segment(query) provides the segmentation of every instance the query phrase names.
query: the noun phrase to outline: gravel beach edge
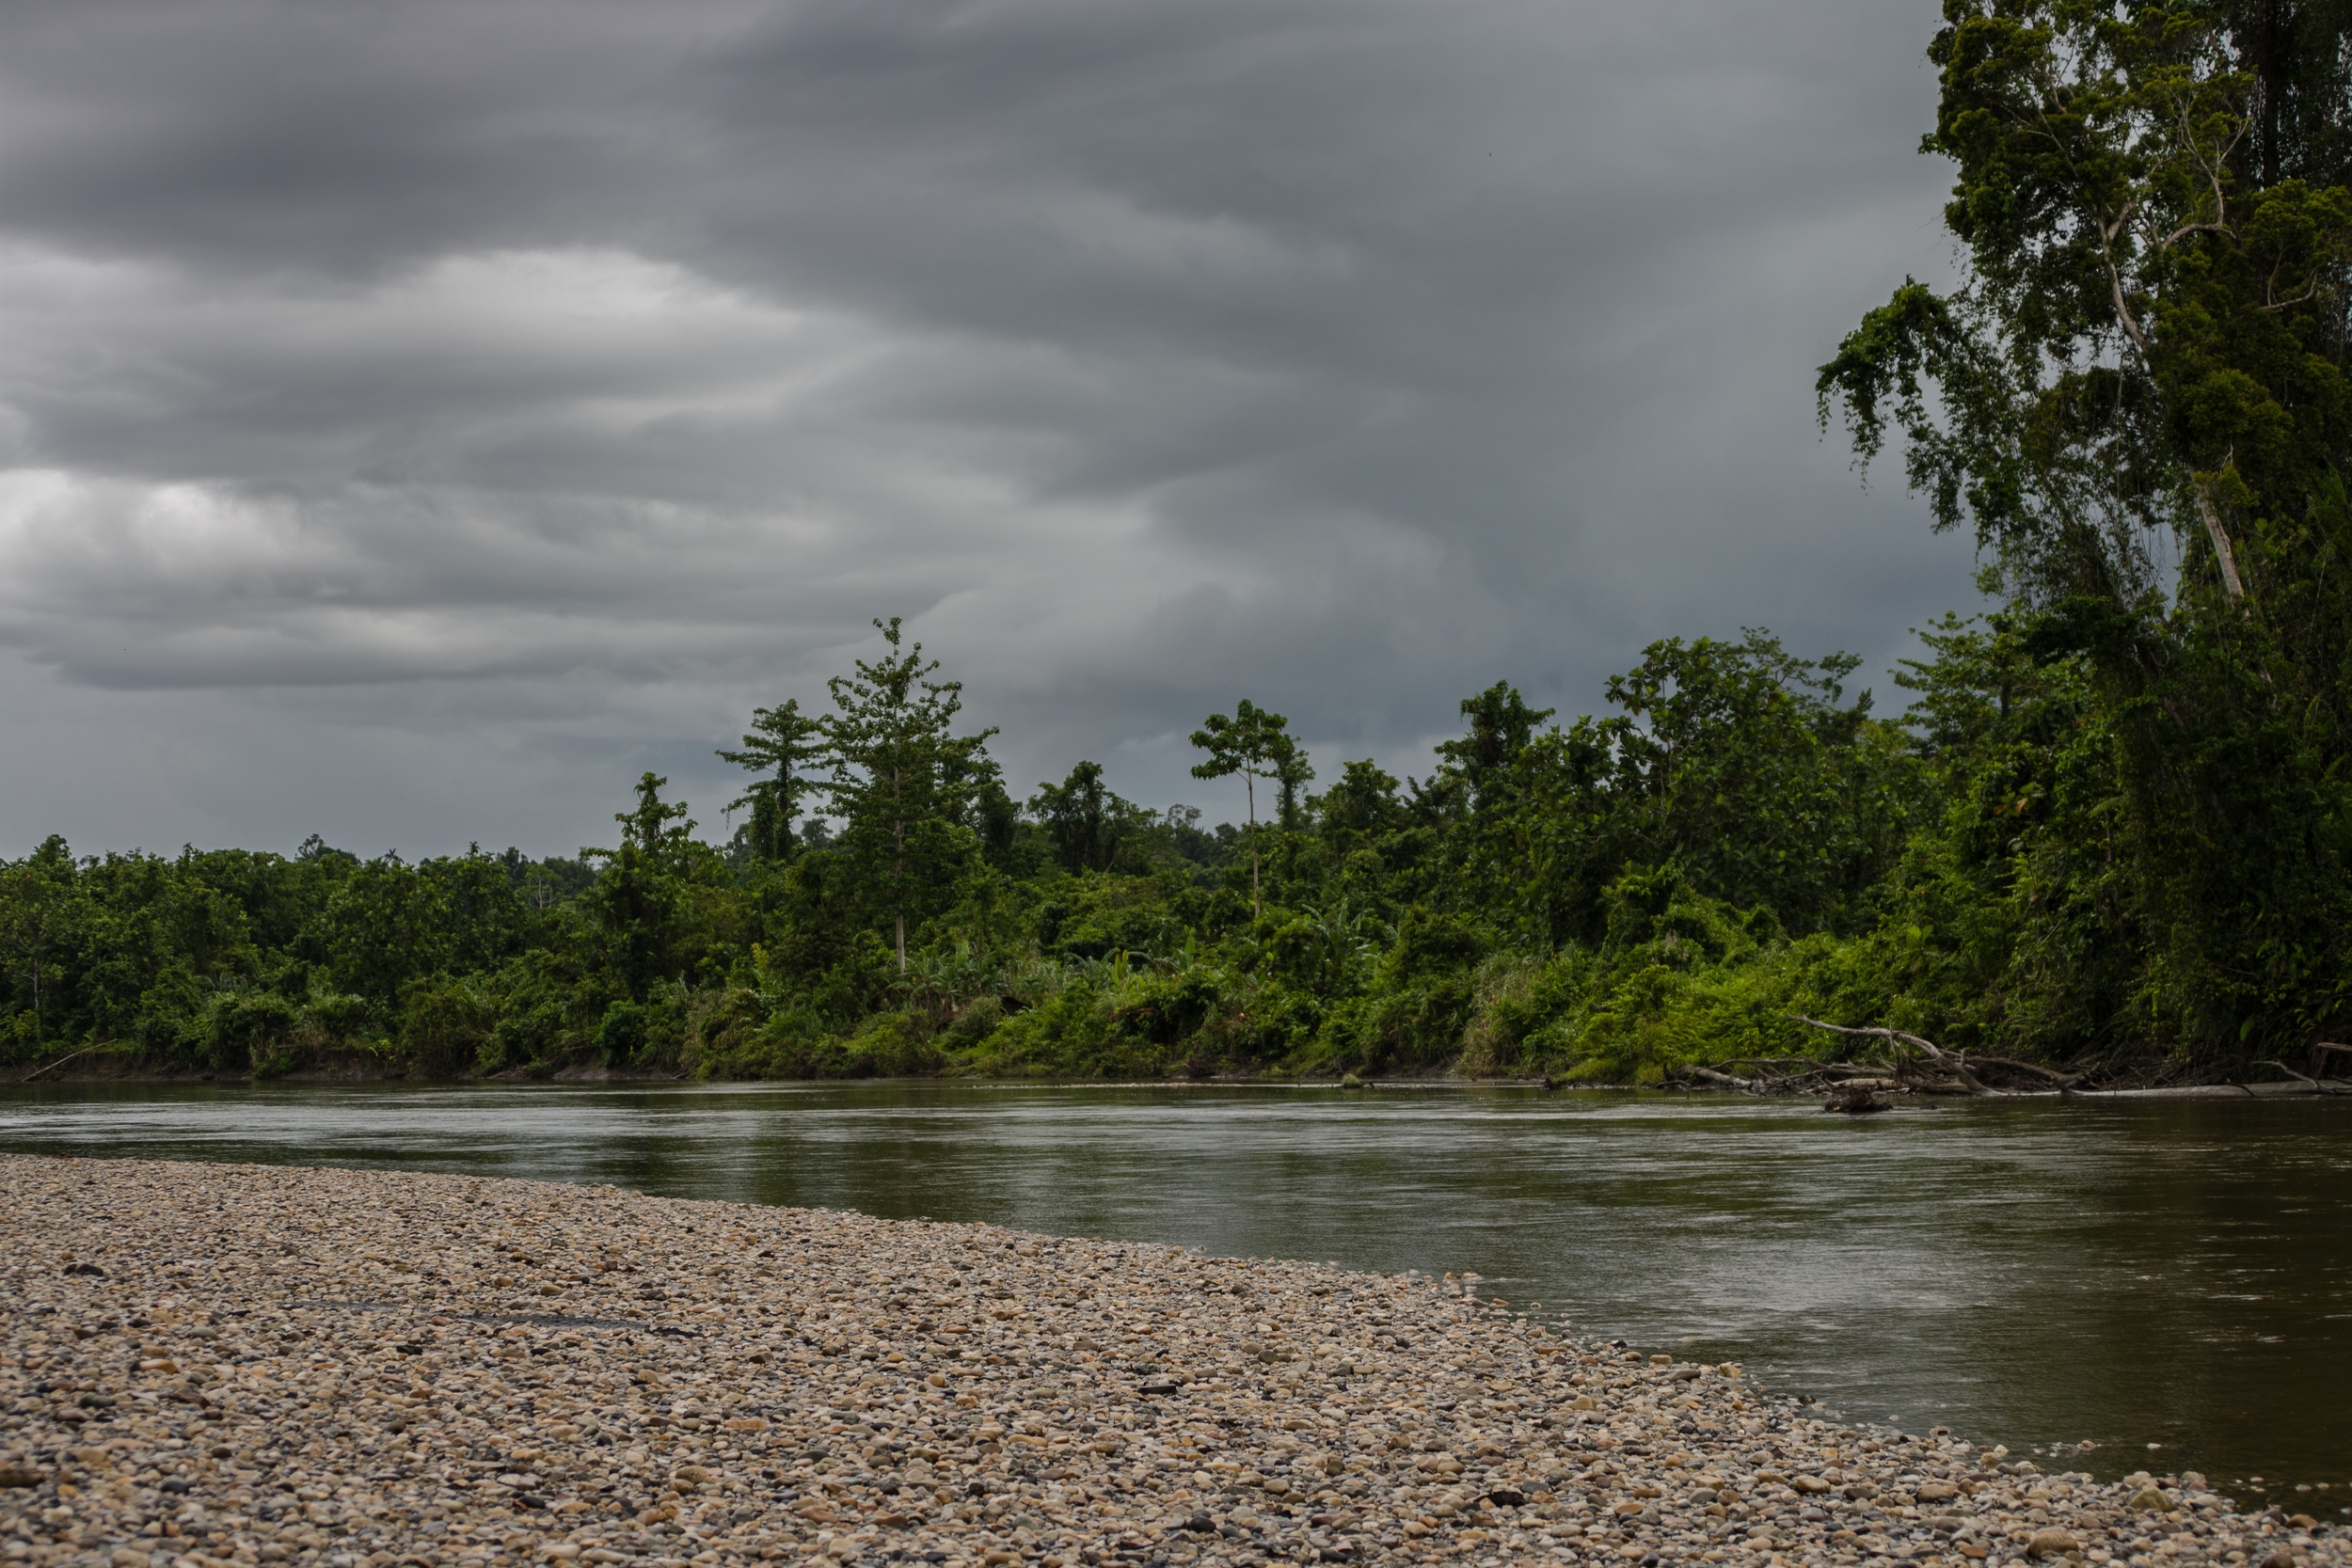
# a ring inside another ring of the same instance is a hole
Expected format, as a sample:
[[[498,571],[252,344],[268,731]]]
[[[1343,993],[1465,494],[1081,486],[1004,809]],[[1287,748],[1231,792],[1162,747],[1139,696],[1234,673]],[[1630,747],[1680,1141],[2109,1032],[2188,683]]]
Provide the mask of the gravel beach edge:
[[[1761,1392],[1738,1366],[1707,1366],[1553,1332],[1456,1281],[951,1223],[661,1197],[609,1186],[350,1169],[0,1155],[0,1560],[80,1567],[515,1568],[522,1563],[926,1562],[955,1568],[1244,1565],[1271,1561],[1828,1564],[2048,1561],[2295,1565],[2352,1562],[2336,1528],[2278,1508],[2242,1514],[2193,1473],[2100,1482],[1935,1433],[1854,1430]]]

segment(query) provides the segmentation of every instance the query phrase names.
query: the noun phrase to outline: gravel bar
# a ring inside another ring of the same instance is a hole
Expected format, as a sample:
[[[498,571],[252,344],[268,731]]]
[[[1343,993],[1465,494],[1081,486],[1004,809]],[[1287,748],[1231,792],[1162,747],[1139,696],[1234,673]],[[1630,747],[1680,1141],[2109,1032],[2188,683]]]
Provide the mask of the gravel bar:
[[[1558,1335],[1457,1281],[950,1224],[650,1196],[612,1187],[350,1170],[0,1156],[0,1560],[98,1568],[685,1563],[1232,1564],[1272,1562],[1998,1563],[2020,1560],[2283,1565],[2352,1561],[2337,1533],[2303,1515],[2237,1513],[2193,1472],[2109,1482],[2038,1469],[1947,1435],[1844,1428],[1757,1389],[1737,1366],[1706,1366]]]

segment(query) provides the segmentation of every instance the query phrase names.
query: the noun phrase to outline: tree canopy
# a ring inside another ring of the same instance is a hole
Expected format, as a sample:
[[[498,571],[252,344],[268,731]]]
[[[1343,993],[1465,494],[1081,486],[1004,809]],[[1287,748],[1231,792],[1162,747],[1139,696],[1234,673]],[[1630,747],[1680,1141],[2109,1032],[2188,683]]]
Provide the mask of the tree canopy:
[[[2111,941],[2134,956],[2102,1028],[2217,1053],[2332,1026],[2345,998],[2347,754],[2352,642],[2352,517],[2343,481],[2352,440],[2344,356],[2352,274],[2351,98],[2344,88],[2352,7],[2271,0],[2253,6],[1951,0],[1930,55],[1941,71],[1942,103],[1928,145],[1959,173],[1946,219],[1968,263],[1948,295],[1909,281],[1848,337],[1818,382],[1823,421],[1841,415],[1864,461],[1899,435],[1913,486],[1930,499],[1939,527],[1972,527],[2005,606],[2000,643],[2044,682],[2062,670],[2080,683],[2080,723],[2095,736],[2109,794],[2053,831],[2078,851],[2068,884],[2088,873],[2078,850],[2098,843]],[[2039,903],[2035,922],[2073,903]]]

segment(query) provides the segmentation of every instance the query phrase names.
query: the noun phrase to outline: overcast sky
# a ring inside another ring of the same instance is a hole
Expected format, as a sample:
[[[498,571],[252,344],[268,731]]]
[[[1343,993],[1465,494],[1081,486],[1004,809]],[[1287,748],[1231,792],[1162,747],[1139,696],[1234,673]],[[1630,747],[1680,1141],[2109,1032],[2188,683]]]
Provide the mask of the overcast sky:
[[[1812,425],[1811,370],[1908,273],[1941,276],[1943,166],[1913,150],[1931,119],[1933,0],[13,0],[0,30],[0,856],[60,831],[79,848],[294,846],[310,832],[364,853],[604,843],[639,771],[666,771],[715,837],[733,782],[711,755],[761,703],[815,701],[894,613],[961,677],[1018,795],[1093,756],[1123,794],[1239,816],[1239,790],[1190,780],[1186,733],[1242,695],[1289,714],[1327,779],[1354,755],[1422,774],[1463,696],[1500,678],[1572,715],[1650,639],[1771,626],[1800,651],[1861,653],[1883,705],[1908,627],[1974,600],[1966,542],[1934,536],[1890,464],[1865,489]]]

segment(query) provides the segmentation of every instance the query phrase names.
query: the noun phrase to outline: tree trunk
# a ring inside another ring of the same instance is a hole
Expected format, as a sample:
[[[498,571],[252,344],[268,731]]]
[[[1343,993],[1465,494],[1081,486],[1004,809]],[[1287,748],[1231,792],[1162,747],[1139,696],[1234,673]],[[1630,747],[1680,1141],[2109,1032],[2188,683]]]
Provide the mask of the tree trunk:
[[[1262,918],[1258,845],[1255,831],[1254,805],[1254,776],[1245,771],[1246,790],[1248,801],[1250,848],[1251,859],[1253,919]]]
[[[903,974],[907,968],[905,939],[903,843],[905,822],[899,772],[895,767],[892,771],[893,803],[898,814],[894,819],[894,890],[898,902],[895,921],[897,965],[898,973]]]
[[[2221,573],[2229,597],[2234,602],[2243,598],[2244,591],[2235,562],[2231,543],[2217,511],[2211,500],[2208,488],[2200,483],[2195,487],[2198,503],[2211,541],[2216,550]]]

